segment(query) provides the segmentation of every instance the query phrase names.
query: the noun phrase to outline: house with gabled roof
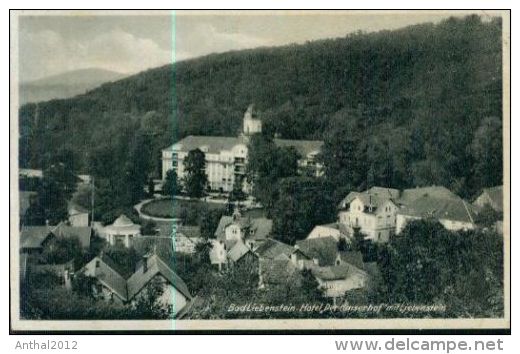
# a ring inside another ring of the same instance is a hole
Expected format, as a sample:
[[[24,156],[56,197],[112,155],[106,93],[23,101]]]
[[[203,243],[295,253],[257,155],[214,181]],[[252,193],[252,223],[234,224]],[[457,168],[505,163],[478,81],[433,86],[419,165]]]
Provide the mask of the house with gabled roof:
[[[403,210],[408,213],[412,209],[411,206],[420,203],[419,199],[429,198],[438,200],[453,201],[460,201],[459,197],[443,186],[427,186],[401,190],[383,187],[373,187],[363,192],[351,192],[340,202],[338,217],[339,222],[347,227],[349,233],[352,234],[355,228],[359,228],[362,233],[365,234],[367,239],[377,242],[387,242],[391,236],[402,229],[402,225],[398,225],[398,214],[403,215]],[[418,215],[413,214],[409,214],[410,219]]]
[[[317,238],[309,238],[297,241],[295,247],[297,251],[306,256],[309,261],[303,263],[307,266],[313,264],[319,266],[324,266],[333,265],[337,258],[339,250],[338,249],[338,242],[331,236],[327,237]]]
[[[182,313],[188,304],[192,301],[192,297],[186,284],[164,260],[159,255],[151,253],[144,256],[137,266],[135,271],[127,280],[123,277],[115,264],[110,258],[105,255],[99,255],[94,258],[81,269],[78,273],[93,279],[92,288],[92,294],[97,298],[121,304],[127,304],[136,301],[139,297],[144,296],[150,291],[150,286],[159,286],[163,290],[158,302],[171,307],[173,312],[176,316]]]
[[[494,186],[496,187],[484,188],[481,193],[473,203],[477,208],[482,208],[486,205],[488,205],[497,212],[502,213],[503,211],[503,186]]]
[[[317,267],[311,267],[311,273],[317,281],[320,289],[322,289],[324,297],[335,299],[345,296],[347,292],[363,288],[367,285],[368,279],[368,273],[365,271],[349,263],[344,262],[340,262],[331,266]]]
[[[92,284],[92,295],[96,298],[121,304],[126,303],[128,299],[127,287],[125,278],[116,270],[117,268],[112,260],[107,255],[100,255],[95,257],[82,268],[78,273],[96,280]]]
[[[51,239],[55,237],[52,233],[53,227],[47,225],[43,226],[23,226],[20,232],[20,250],[22,253],[33,254],[42,252],[44,247]]]
[[[366,237],[366,238],[375,242],[387,242],[395,231],[396,213],[399,208],[397,200],[399,197],[399,191],[395,189],[378,187],[373,187],[364,192],[350,192],[341,202],[339,206],[338,221],[346,227],[347,231],[351,236],[354,232],[354,228],[358,228]]]
[[[241,262],[247,259],[257,258],[257,256],[247,244],[240,240],[234,244],[227,254],[228,261],[233,265]]]
[[[265,218],[260,218],[242,217],[238,209],[236,209],[232,216],[223,216],[220,220],[215,233],[215,239],[211,240],[212,244],[210,255],[211,264],[216,265],[220,270],[230,262],[235,263],[246,254],[256,256],[254,251],[264,243],[270,235],[272,230],[272,220]]]
[[[56,237],[69,238],[77,237],[83,249],[88,249],[90,246],[90,242],[92,234],[92,229],[89,227],[77,227],[66,225],[65,223],[61,223],[54,226],[44,225],[46,226],[23,226],[20,232],[20,251],[23,253],[31,253],[29,254],[41,253],[45,247],[51,243]]]
[[[310,239],[314,238],[329,237],[333,237],[338,243],[340,239],[344,239],[347,241],[349,238],[349,233],[348,229],[346,225],[341,223],[328,223],[330,224],[319,225],[315,226],[306,238]]]
[[[276,285],[294,281],[299,271],[304,268],[304,261],[311,262],[308,257],[303,254],[299,249],[274,239],[268,239],[254,251],[259,257],[259,284],[260,288],[272,285]]]
[[[295,250],[294,247],[277,240],[271,238],[267,240],[254,251],[260,258],[265,259],[272,260],[284,258],[282,259],[290,259]]]
[[[92,235],[92,228],[88,226],[70,226],[63,223],[61,223],[53,229],[52,233],[57,237],[70,238],[77,237],[80,242],[81,246],[85,249],[89,249]]]
[[[232,216],[222,216],[214,234],[217,240],[226,244],[226,248],[230,249],[237,241],[241,240],[253,250],[266,240],[271,234],[273,226],[273,220],[262,217],[259,218],[243,217],[237,207]]]
[[[473,205],[458,197],[454,198],[440,198],[435,196],[423,195],[402,208],[398,211],[397,216],[396,233],[399,234],[410,221],[429,218],[438,220],[446,229],[454,231],[474,229],[475,225],[476,209]]]
[[[183,225],[178,221],[177,220],[170,222],[162,222],[158,227],[159,235],[160,237],[169,238],[172,240],[173,248],[175,252],[190,254],[195,253],[196,247],[202,240],[200,226]]]
[[[145,296],[151,284],[162,287],[162,294],[159,300],[162,304],[172,306],[173,313],[178,315],[188,304],[193,299],[188,288],[183,279],[176,274],[171,267],[156,254],[144,258],[141,263],[127,281],[127,292],[129,301],[135,301],[141,296]]]
[[[272,260],[264,258],[259,258],[259,288],[265,288],[270,286],[290,283],[294,283],[298,277],[300,269],[289,259],[280,257]]]
[[[90,215],[88,210],[74,202],[70,201],[68,204],[68,220],[71,226],[82,227],[88,227],[90,221],[89,219]]]

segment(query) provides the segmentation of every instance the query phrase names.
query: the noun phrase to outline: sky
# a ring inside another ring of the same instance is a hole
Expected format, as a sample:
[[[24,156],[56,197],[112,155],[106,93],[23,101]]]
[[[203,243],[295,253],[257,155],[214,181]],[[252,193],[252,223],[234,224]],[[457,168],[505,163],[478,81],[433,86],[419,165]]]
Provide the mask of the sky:
[[[37,16],[26,14],[19,18],[19,79],[24,82],[79,69],[98,68],[129,74],[170,63],[209,54],[265,46],[277,46],[320,39],[342,37],[357,31],[369,32],[394,29],[420,23],[431,22],[436,23],[452,15],[461,15],[461,13],[405,13],[401,12],[389,13],[332,12],[326,13],[311,13],[282,11],[275,14],[254,12],[242,13],[184,13],[164,12],[142,15],[123,13],[107,15],[83,13]]]

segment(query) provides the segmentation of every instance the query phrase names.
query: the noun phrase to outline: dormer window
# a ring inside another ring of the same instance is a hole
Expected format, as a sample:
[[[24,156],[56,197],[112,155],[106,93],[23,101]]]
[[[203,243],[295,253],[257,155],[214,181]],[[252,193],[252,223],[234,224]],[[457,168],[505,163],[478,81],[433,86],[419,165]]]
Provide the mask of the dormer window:
[[[335,265],[337,266],[341,265],[342,261],[341,263],[341,258],[340,254],[337,254],[336,260],[335,261]]]

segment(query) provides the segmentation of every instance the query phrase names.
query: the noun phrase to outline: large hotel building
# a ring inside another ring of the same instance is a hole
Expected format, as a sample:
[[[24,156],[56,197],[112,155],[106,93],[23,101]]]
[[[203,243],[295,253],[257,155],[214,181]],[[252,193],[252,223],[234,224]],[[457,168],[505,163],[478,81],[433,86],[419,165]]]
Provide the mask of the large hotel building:
[[[228,192],[232,191],[235,181],[242,181],[245,174],[248,154],[248,141],[250,136],[256,133],[260,133],[262,129],[262,124],[261,120],[253,116],[253,109],[251,105],[244,114],[242,132],[238,137],[202,136],[188,136],[162,151],[162,177],[164,181],[168,170],[176,169],[179,180],[185,176],[184,161],[189,151],[199,149],[205,154],[206,162],[206,172],[210,189],[213,191]],[[314,173],[321,174],[321,167],[315,160],[323,145],[323,141],[275,139],[275,145],[280,146],[293,146],[299,153],[301,157],[299,164],[300,168],[310,167],[314,169]]]

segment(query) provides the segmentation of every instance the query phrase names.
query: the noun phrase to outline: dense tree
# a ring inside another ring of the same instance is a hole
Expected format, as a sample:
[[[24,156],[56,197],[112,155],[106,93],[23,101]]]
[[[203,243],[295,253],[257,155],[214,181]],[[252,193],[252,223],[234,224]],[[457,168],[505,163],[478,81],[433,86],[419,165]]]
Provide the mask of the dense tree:
[[[149,196],[152,197],[154,196],[155,190],[155,184],[152,178],[149,178],[148,181],[148,191],[147,191]]]
[[[478,225],[486,227],[492,227],[497,221],[502,220],[503,220],[503,213],[498,212],[493,209],[489,204],[485,204],[483,208],[479,211],[477,216],[475,219],[475,221]]]
[[[346,110],[342,110],[333,116],[324,141],[325,143],[321,157],[325,167],[325,174],[328,180],[336,186],[341,186],[347,190],[361,189],[366,187],[366,147],[365,136],[367,132],[358,111]]]
[[[20,216],[23,218],[21,220],[24,225],[28,226],[45,225],[48,220],[46,213],[42,205],[41,205],[38,197],[31,199],[29,206],[24,215]]]
[[[353,229],[353,233],[351,241],[351,248],[355,251],[361,251],[361,252],[365,251],[367,244],[366,236],[363,232],[362,234],[360,227],[354,227]]]
[[[176,170],[172,169],[167,172],[166,176],[162,190],[164,195],[173,196],[178,195],[180,191],[180,188]]]
[[[42,225],[48,222],[50,225],[55,225],[68,218],[68,202],[76,188],[77,177],[67,164],[57,161],[53,161],[53,164],[43,171],[43,177],[38,186],[37,197],[30,201],[30,206],[23,217],[25,225]]]
[[[199,148],[194,150],[190,151],[184,161],[184,168],[186,172],[184,183],[186,190],[187,194],[191,197],[196,198],[200,198],[204,196],[205,190],[207,183],[207,176],[205,170],[206,163],[204,154]]]
[[[440,316],[457,317],[501,316],[503,309],[503,249],[502,238],[495,233],[480,231],[453,232],[446,230],[438,221],[428,220],[411,222],[394,241],[390,244],[386,260],[381,260],[380,264],[384,279],[389,291],[387,300],[391,303],[445,304],[447,311]]]
[[[45,263],[54,264],[62,264],[74,260],[76,266],[80,266],[83,260],[83,252],[81,243],[77,237],[56,237],[45,246],[42,255],[42,259]]]
[[[285,243],[292,244],[297,240],[305,238],[314,226],[320,224],[333,221],[335,217],[335,209],[330,196],[319,179],[311,177],[290,177],[281,180],[279,184],[279,194],[270,213],[273,220],[274,233],[276,238]]]
[[[155,235],[158,233],[157,229],[157,225],[155,221],[151,220],[146,220],[141,227],[140,231],[142,235],[150,236],[151,235]]]
[[[292,147],[277,147],[272,138],[265,134],[257,134],[251,138],[249,146],[249,153],[247,169],[247,178],[249,182],[253,184],[253,194],[257,200],[261,202],[270,211],[277,197],[279,180],[283,178],[297,176],[298,174],[298,165],[299,153]]]
[[[136,297],[132,305],[133,316],[142,319],[169,319],[174,312],[173,305],[167,305],[161,302],[161,297],[164,292],[164,284],[162,280],[155,276]]]
[[[474,174],[477,186],[494,186],[503,184],[503,175],[502,170],[503,158],[502,119],[497,117],[486,117],[481,123],[478,129],[475,131],[473,140],[471,144],[471,153],[475,162],[474,167]]]
[[[114,262],[117,267],[117,271],[125,278],[127,278],[134,273],[137,262],[140,260],[139,256],[134,248],[127,248],[123,246],[116,245],[108,247],[104,250],[105,254]]]
[[[220,209],[211,209],[207,208],[202,210],[198,223],[200,225],[202,237],[206,238],[204,239],[214,238],[214,234],[220,220],[223,215],[224,210]]]
[[[195,250],[195,256],[200,264],[202,264],[211,265],[210,258],[210,253],[212,248],[212,244],[209,240],[208,238],[204,238],[200,241],[202,242],[197,243]]]
[[[230,193],[228,198],[230,203],[237,202],[241,202],[245,200],[247,196],[245,192],[243,190],[243,179],[241,178],[236,178],[235,182],[234,182],[232,191]]]

